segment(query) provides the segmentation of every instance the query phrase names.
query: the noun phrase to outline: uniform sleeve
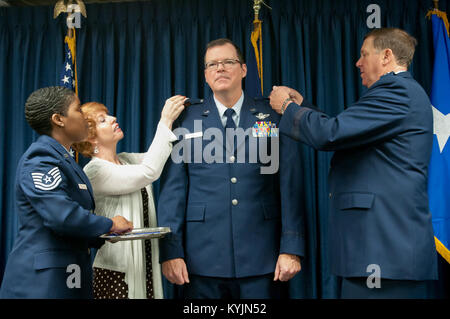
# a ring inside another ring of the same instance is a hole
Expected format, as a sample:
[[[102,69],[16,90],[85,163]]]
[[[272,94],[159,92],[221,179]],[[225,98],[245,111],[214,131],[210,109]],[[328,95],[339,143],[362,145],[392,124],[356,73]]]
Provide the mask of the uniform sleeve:
[[[160,250],[160,262],[176,258],[184,258],[184,243],[183,241],[184,235],[186,208],[188,181],[187,166],[184,162],[176,163],[170,157],[165,166],[160,181],[160,190],[157,213],[158,226],[163,227],[170,227],[172,233],[159,240]],[[182,146],[183,140],[175,144],[172,152],[178,152],[177,146]]]
[[[86,174],[89,178],[95,193],[101,195],[118,195],[131,193],[148,185],[159,178],[163,169],[165,163],[172,149],[172,142],[176,140],[175,136],[164,124],[159,123],[155,136],[147,152],[141,155],[134,154],[137,160],[142,161],[138,164],[130,165],[117,165],[103,161],[98,161],[94,162],[90,165],[86,165],[85,170]]]
[[[410,100],[407,93],[407,88],[398,81],[384,81],[377,82],[376,87],[370,89],[364,97],[335,117],[331,117],[323,113],[307,107],[302,107],[294,103],[290,104],[283,115],[280,125],[280,131],[319,150],[328,151],[337,151],[361,146],[382,141],[391,138],[403,130],[402,123],[409,113],[409,104]]]
[[[305,250],[305,236],[304,215],[303,205],[304,201],[303,197],[305,193],[303,189],[302,167],[301,156],[301,144],[287,136],[283,135],[280,138],[280,174],[281,214],[282,229],[280,247],[280,253],[286,253],[300,256],[304,256]]]
[[[29,203],[37,214],[42,218],[44,226],[49,228],[61,235],[73,237],[92,238],[97,237],[105,233],[109,232],[112,226],[112,220],[102,216],[98,216],[85,209],[76,201],[72,197],[73,189],[69,189],[68,180],[64,173],[60,168],[60,163],[48,161],[33,161],[39,164],[33,165],[29,164],[25,166],[21,173],[21,176],[18,187],[22,190]]]

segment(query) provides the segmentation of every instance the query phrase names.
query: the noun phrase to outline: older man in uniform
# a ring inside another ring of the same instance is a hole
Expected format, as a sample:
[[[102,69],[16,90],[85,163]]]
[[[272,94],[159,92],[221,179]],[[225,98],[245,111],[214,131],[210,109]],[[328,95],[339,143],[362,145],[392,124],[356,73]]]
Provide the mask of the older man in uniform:
[[[335,117],[330,117],[310,107],[297,91],[284,87],[275,87],[270,96],[272,108],[283,115],[280,125],[280,131],[319,150],[336,151],[331,161],[329,181],[331,207],[330,228],[331,271],[342,278],[341,298],[427,298],[427,280],[437,279],[436,255],[427,193],[428,167],[432,145],[433,123],[431,103],[422,87],[415,81],[407,70],[413,58],[416,40],[404,31],[396,28],[376,29],[366,36],[361,49],[361,56],[356,65],[361,71],[362,84],[369,89],[359,100]]]
[[[289,281],[300,269],[300,258],[304,253],[303,219],[299,206],[299,197],[302,193],[292,165],[284,165],[287,161],[299,162],[299,146],[287,137],[281,138],[279,146],[282,160],[278,174],[278,135],[276,126],[280,118],[265,101],[258,101],[243,94],[241,81],[246,75],[247,69],[238,47],[228,39],[218,39],[208,44],[205,56],[205,78],[214,93],[201,104],[189,107],[180,118],[178,126],[186,131],[182,138],[174,147],[172,159],[168,161],[161,178],[161,190],[158,208],[158,223],[172,228],[172,235],[160,242],[160,250],[163,273],[170,282],[184,286],[187,298],[272,298],[282,296],[279,281]],[[191,160],[178,163],[174,160],[174,155],[182,149]],[[271,167],[261,156],[265,152],[271,156]],[[211,132],[218,133],[212,141]],[[236,138],[234,132],[242,132]],[[243,131],[249,133],[244,138]]]

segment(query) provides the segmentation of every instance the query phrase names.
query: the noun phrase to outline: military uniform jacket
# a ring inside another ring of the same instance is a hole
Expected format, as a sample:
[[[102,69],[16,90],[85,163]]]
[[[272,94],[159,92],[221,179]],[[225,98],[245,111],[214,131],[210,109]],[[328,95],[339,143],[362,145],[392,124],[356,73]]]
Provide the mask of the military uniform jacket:
[[[280,139],[276,135],[277,128],[271,135],[255,128],[255,133],[265,137],[254,137],[251,131],[257,122],[278,126],[280,118],[264,100],[256,101],[245,96],[241,110],[238,130],[249,133],[246,138],[237,139],[237,152],[229,151],[221,137],[225,138],[226,134],[213,98],[209,96],[202,104],[189,106],[181,115],[174,133],[182,138],[175,145],[161,177],[161,186],[157,213],[159,226],[169,226],[173,234],[160,241],[160,262],[175,258],[185,258],[189,274],[228,278],[260,275],[274,272],[277,259],[280,252],[304,256],[304,227],[303,216],[299,203],[302,193],[295,165],[286,165],[286,162],[299,162],[299,149],[295,141],[287,137]],[[260,156],[263,151],[272,155],[272,161]],[[270,167],[271,174],[262,174],[261,169]],[[279,150],[275,145],[279,141]],[[181,153],[183,160],[178,160]]]
[[[98,248],[105,242],[96,238],[109,231],[112,226],[112,220],[93,214],[94,204],[93,193],[87,176],[67,152],[64,147],[51,137],[42,135],[29,148],[21,158],[17,170],[15,187],[16,205],[19,221],[19,231],[12,251],[8,259],[1,289],[0,298],[92,298],[92,269],[90,247]]]
[[[424,280],[437,278],[436,254],[427,194],[428,168],[432,144],[433,124],[431,104],[424,90],[411,76],[409,72],[386,74],[370,87],[360,100],[334,118],[307,107],[300,107],[293,103],[289,105],[283,116],[280,126],[281,132],[321,150],[334,151],[329,172],[329,196],[330,200],[329,243],[332,271],[341,277],[369,276],[374,270],[373,265],[379,266],[381,278],[408,280]]]

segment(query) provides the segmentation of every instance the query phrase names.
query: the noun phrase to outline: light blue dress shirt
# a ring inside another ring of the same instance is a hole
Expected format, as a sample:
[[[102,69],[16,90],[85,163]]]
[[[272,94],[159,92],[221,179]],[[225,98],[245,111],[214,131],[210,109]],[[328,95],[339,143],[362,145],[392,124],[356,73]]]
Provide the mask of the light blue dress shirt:
[[[238,127],[240,118],[240,113],[244,99],[244,93],[242,92],[241,96],[234,106],[233,104],[232,108],[235,112],[232,116],[232,118],[236,125],[236,127]],[[215,96],[214,95],[214,100],[218,110],[223,126],[225,127],[227,119],[227,118],[224,114],[227,108],[227,107],[217,100]]]

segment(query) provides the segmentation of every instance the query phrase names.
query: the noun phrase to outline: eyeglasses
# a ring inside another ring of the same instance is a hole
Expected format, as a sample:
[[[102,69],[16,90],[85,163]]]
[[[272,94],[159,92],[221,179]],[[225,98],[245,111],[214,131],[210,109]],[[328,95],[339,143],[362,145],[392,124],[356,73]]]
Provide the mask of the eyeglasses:
[[[239,60],[235,59],[225,59],[227,60],[219,61],[211,61],[206,63],[205,65],[205,69],[213,71],[217,70],[220,64],[222,64],[225,70],[226,69],[231,69],[236,63],[242,64]]]

